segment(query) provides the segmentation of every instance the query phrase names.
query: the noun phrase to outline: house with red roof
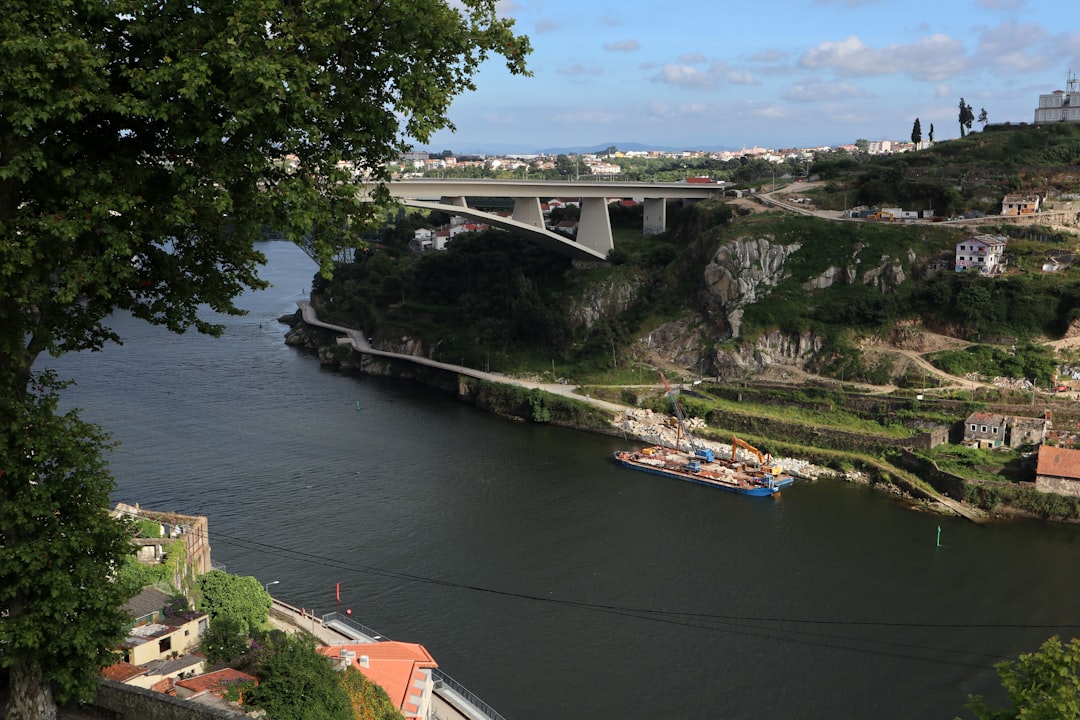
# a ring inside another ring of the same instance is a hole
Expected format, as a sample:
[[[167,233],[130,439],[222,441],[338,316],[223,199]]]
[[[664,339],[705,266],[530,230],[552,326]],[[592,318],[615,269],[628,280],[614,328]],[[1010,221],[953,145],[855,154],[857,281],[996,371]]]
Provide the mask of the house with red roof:
[[[320,653],[355,667],[370,680],[383,688],[387,693],[392,703],[400,710],[407,720],[429,720],[431,716],[431,705],[434,686],[432,671],[438,665],[426,648],[418,644],[392,641],[318,647]]]
[[[1052,446],[1042,445],[1039,449],[1036,473],[1036,489],[1042,492],[1055,493],[1063,495],[1080,496],[1080,450],[1075,450]]]

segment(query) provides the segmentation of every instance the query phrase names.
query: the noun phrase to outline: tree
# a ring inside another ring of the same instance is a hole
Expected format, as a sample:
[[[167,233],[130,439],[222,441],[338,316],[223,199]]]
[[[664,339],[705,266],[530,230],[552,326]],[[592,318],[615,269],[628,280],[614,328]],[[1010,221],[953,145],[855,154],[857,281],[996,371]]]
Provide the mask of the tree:
[[[330,659],[316,652],[314,637],[306,635],[283,635],[277,637],[266,649],[266,653],[256,673],[259,679],[259,686],[249,694],[246,704],[266,711],[275,720],[352,720],[353,712],[348,693],[339,681]]]
[[[10,668],[10,694],[8,719],[55,712],[55,703],[92,695],[96,687],[96,670],[111,663],[125,623],[131,620],[118,608],[136,590],[128,584],[101,581],[114,559],[132,551],[131,535],[127,527],[108,515],[108,498],[113,486],[102,453],[109,446],[101,429],[80,419],[75,411],[57,415],[57,384],[49,374],[38,376],[24,399],[0,398],[0,414],[5,422],[0,433],[0,608],[8,615],[0,620],[0,665]]]
[[[916,117],[911,133],[911,140],[917,147],[922,140],[922,132],[920,119]]]
[[[1055,636],[1049,639],[1034,653],[1023,654],[1015,661],[1005,661],[995,666],[1008,697],[1009,708],[991,710],[980,695],[970,697],[968,707],[979,720],[1008,720],[1018,718],[1073,720],[1080,718],[1080,640],[1073,639],[1065,645]]]
[[[200,597],[198,601],[198,608],[209,616],[211,623],[223,619],[230,619],[239,624],[239,631],[243,634],[247,634],[262,627],[266,624],[272,600],[262,584],[255,577],[234,575],[218,570],[212,570],[199,577]]]
[[[970,131],[972,123],[974,120],[974,114],[971,106],[966,104],[964,98],[961,98],[959,105],[959,113],[958,117],[960,125],[960,133],[961,137],[965,136],[967,131]]]
[[[566,154],[560,154],[556,156],[555,163],[556,172],[561,176],[572,176],[576,171],[575,162],[569,158]]]
[[[264,259],[253,244],[268,226],[303,244],[328,274],[338,247],[359,244],[364,223],[389,196],[377,183],[366,204],[352,178],[387,179],[386,162],[440,128],[453,127],[446,113],[457,94],[474,89],[473,79],[484,59],[500,54],[511,73],[523,73],[530,43],[496,14],[496,0],[328,0],[316,4],[266,0],[201,0],[197,3],[153,3],[137,0],[9,1],[0,15],[0,288],[0,423],[6,448],[25,442],[24,416],[53,406],[33,391],[32,368],[39,354],[98,349],[118,338],[106,321],[117,309],[180,333],[188,329],[217,334],[222,329],[199,316],[200,307],[237,315],[234,299],[245,289],[265,286],[256,273]],[[41,589],[41,576],[7,571],[18,564],[4,557],[5,650],[0,660],[15,684],[6,713],[13,720],[52,717],[49,688],[79,688],[84,699],[101,657],[123,620],[70,648],[63,676],[35,651],[42,631],[33,599],[71,592],[64,583]],[[56,477],[65,485],[68,541],[99,563],[79,592],[112,600],[108,577],[127,547],[104,543],[111,555],[96,552],[105,508],[109,493],[87,459],[85,471]],[[0,535],[49,556],[53,536],[22,522],[22,510],[0,513]],[[16,484],[41,473],[41,458],[14,454],[0,479],[5,500],[29,491]]]
[[[385,690],[377,684],[369,680],[351,664],[345,671],[339,674],[340,685],[345,689],[353,709],[354,720],[403,720],[403,716],[398,709],[394,706]]]
[[[869,141],[864,138],[859,138],[855,141],[854,145],[858,148],[859,152],[864,154],[868,152]]]
[[[928,138],[928,142],[933,145],[934,139],[934,126],[932,122],[929,129]]]
[[[985,108],[981,108],[977,121],[983,125],[984,129],[988,121],[988,117],[987,112]]]
[[[239,665],[249,650],[250,645],[249,638],[244,632],[241,624],[238,620],[228,617],[220,617],[210,623],[200,640],[200,649],[210,666],[215,668]]]

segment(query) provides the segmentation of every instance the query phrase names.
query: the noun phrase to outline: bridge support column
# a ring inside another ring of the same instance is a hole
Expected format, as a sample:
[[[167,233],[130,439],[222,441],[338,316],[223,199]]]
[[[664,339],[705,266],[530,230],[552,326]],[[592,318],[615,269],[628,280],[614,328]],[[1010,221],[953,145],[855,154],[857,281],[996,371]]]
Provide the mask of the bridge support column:
[[[544,230],[545,226],[540,200],[539,197],[515,197],[512,219],[518,222],[535,226]]]
[[[666,229],[666,198],[645,198],[644,204],[643,223],[643,234],[648,235],[663,233]]]
[[[606,198],[582,198],[580,218],[576,238],[577,242],[606,256],[613,248],[613,240]]]
[[[461,207],[468,207],[466,199],[464,196],[443,196],[440,200],[440,204]]]

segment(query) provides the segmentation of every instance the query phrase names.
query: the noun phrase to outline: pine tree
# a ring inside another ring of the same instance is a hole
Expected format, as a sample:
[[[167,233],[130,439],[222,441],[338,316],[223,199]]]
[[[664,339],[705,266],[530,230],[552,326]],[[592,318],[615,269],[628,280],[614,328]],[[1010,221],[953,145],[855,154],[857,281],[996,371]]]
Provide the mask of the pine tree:
[[[911,134],[911,141],[917,146],[922,142],[922,132],[920,120],[917,116],[914,122]]]

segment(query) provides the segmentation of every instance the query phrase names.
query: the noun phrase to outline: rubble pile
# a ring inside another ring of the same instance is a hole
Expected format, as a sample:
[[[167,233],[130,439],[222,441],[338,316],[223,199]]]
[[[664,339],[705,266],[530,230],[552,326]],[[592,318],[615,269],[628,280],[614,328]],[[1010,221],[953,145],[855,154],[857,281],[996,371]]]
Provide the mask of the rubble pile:
[[[673,447],[679,441],[679,450],[687,452],[693,451],[684,435],[681,439],[676,418],[644,409],[629,409],[615,419],[615,425],[629,438],[633,438],[646,444]],[[795,458],[779,458],[774,458],[775,462],[796,477],[812,479],[833,474],[832,470]],[[730,457],[732,452],[731,445],[702,438],[699,434],[695,434],[695,440],[699,446],[711,448],[717,456]],[[701,418],[687,418],[688,429],[693,432],[706,428],[707,424]]]

